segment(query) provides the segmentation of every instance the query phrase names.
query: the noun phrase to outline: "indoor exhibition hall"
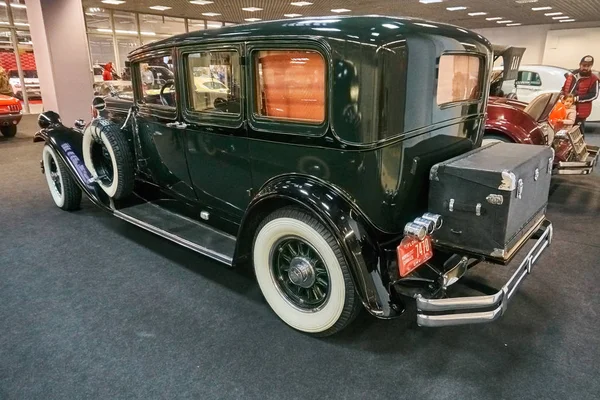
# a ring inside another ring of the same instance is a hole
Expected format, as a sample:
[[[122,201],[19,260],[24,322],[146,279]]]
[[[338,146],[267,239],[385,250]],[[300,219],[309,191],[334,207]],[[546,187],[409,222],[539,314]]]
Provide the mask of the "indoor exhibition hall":
[[[0,0],[0,396],[0,400],[128,399],[273,399],[598,400],[600,389],[600,183],[600,0]]]

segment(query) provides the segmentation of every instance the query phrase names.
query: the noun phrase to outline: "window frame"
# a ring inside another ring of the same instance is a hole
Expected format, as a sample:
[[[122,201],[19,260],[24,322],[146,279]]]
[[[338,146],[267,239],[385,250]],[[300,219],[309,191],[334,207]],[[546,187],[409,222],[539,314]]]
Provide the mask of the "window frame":
[[[316,40],[299,38],[294,40],[256,41],[247,45],[247,85],[246,90],[247,96],[248,122],[251,128],[257,131],[289,135],[316,137],[325,135],[329,126],[331,115],[331,57],[326,47]],[[287,50],[297,51],[295,50],[315,51],[323,58],[325,65],[325,110],[323,122],[317,124],[304,122],[297,120],[287,120],[261,116],[255,113],[258,102],[256,88],[258,83],[256,77],[256,71],[254,59],[256,53],[260,51],[285,51]]]
[[[242,43],[229,43],[225,44],[198,44],[180,47],[177,51],[178,55],[178,65],[177,70],[186,72],[179,78],[180,90],[180,96],[183,119],[187,122],[199,125],[213,125],[234,128],[238,128],[243,125],[245,116],[246,70],[244,61],[245,57],[244,46]],[[194,109],[190,95],[188,60],[188,55],[206,52],[227,52],[225,51],[237,52],[239,56],[240,84],[240,114],[214,112],[216,111],[199,111]]]
[[[437,65],[436,69],[437,73],[435,86],[434,101],[438,108],[445,109],[453,107],[480,103],[483,99],[485,94],[484,91],[486,63],[485,55],[480,53],[467,51],[461,50],[463,51],[445,51],[441,53],[437,61]],[[480,95],[479,98],[473,99],[466,99],[442,103],[438,105],[437,100],[439,85],[439,81],[440,77],[439,70],[440,63],[443,56],[465,56],[478,58],[480,62],[480,68],[479,91]]]
[[[178,111],[181,104],[181,98],[178,81],[179,80],[176,66],[178,62],[176,58],[176,53],[172,47],[167,49],[163,49],[153,52],[143,54],[131,61],[132,80],[134,87],[134,102],[141,110],[164,119],[176,120],[178,116]],[[176,104],[174,107],[157,104],[147,103],[144,100],[141,76],[140,64],[146,62],[150,59],[167,56],[172,57],[174,67],[173,68],[174,79],[175,97]]]

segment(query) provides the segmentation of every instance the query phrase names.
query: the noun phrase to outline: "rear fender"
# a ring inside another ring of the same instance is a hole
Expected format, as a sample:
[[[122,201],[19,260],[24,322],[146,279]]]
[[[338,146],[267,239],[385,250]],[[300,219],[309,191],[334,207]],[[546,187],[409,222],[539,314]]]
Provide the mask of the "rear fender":
[[[365,308],[373,315],[380,318],[392,318],[399,315],[404,311],[397,299],[392,300],[386,288],[387,279],[382,274],[379,268],[385,265],[375,239],[374,228],[365,216],[352,202],[348,195],[325,181],[309,176],[297,174],[288,174],[273,178],[264,184],[250,204],[241,223],[234,260],[235,263],[251,260],[252,246],[257,227],[262,219],[279,208],[291,205],[305,209],[317,218],[333,232],[348,262],[356,289]]]
[[[51,127],[41,130],[34,135],[33,142],[45,142],[45,144],[51,146],[57,155],[66,166],[68,170],[79,186],[92,202],[102,208],[111,211],[109,198],[101,188],[92,180],[92,176],[84,164],[82,153],[82,133],[75,130],[55,123]]]

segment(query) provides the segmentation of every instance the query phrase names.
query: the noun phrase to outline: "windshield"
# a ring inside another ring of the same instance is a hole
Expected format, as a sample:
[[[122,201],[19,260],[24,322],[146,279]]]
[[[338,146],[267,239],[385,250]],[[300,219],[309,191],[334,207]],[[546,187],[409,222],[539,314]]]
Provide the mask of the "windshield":
[[[23,70],[24,78],[27,79],[36,79],[38,78],[37,71],[35,70]],[[10,70],[9,73],[9,78],[19,78],[18,71],[16,70]]]

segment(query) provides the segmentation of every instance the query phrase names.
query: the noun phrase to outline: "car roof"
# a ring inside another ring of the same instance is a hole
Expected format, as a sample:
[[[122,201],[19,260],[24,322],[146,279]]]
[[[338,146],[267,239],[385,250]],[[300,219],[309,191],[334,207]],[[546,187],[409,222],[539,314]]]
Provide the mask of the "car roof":
[[[519,70],[530,68],[528,69],[535,69],[540,71],[557,72],[570,72],[570,70],[561,67],[544,65],[536,64],[526,64],[521,66],[520,65]]]
[[[371,15],[367,16],[338,16],[294,18],[237,25],[193,32],[182,34],[148,44],[129,53],[131,57],[153,50],[180,45],[195,43],[199,41],[216,41],[235,40],[253,38],[266,38],[290,36],[317,36],[326,38],[359,41],[373,45],[379,46],[398,40],[398,34],[411,33],[420,33],[462,38],[471,38],[485,44],[491,51],[491,45],[488,40],[478,33],[453,25],[434,22],[415,18]]]

